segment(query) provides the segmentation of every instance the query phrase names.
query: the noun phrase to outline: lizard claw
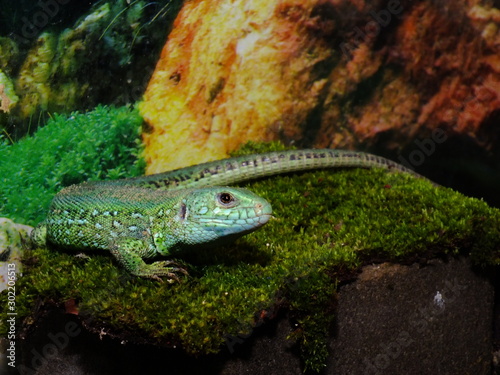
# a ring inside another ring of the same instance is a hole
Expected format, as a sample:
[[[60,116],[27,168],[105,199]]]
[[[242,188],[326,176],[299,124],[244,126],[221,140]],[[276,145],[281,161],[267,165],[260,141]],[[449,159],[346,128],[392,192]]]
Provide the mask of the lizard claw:
[[[154,279],[161,282],[165,281],[165,280],[171,283],[180,281],[177,273],[188,275],[188,272],[184,268],[180,267],[172,267],[172,265],[177,265],[177,263],[170,260],[160,261],[149,264],[141,270],[138,274],[138,276],[146,277]]]

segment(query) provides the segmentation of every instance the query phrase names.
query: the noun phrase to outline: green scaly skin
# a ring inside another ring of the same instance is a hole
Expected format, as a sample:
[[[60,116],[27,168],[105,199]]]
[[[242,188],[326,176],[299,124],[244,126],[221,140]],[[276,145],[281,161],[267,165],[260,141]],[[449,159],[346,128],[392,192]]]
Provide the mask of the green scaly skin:
[[[137,276],[159,279],[165,277],[170,280],[177,279],[176,273],[186,273],[184,269],[177,267],[171,260],[159,261],[148,264],[143,260],[170,255],[198,246],[216,245],[224,241],[239,237],[256,229],[263,225],[270,219],[272,211],[271,206],[267,201],[247,190],[227,187],[213,187],[197,189],[184,189],[175,191],[146,189],[139,186],[109,186],[91,183],[84,183],[66,188],[57,194],[52,203],[46,219],[33,230],[31,237],[34,244],[39,246],[54,245],[67,249],[82,250],[89,249],[110,251],[115,257],[128,271]]]
[[[365,168],[381,168],[394,171],[408,173],[420,178],[424,178],[412,170],[385,158],[371,154],[362,152],[328,149],[304,149],[283,151],[249,155],[204,163],[163,173],[128,179],[108,181],[103,183],[115,185],[133,184],[147,188],[176,190],[178,189],[233,184],[259,178],[292,172],[332,168],[352,167]]]
[[[110,251],[123,266],[134,275],[158,279],[162,277],[172,280],[185,271],[170,260],[153,262],[149,264],[144,261],[159,256],[170,256],[193,247],[215,245],[238,237],[258,229],[270,219],[272,212],[271,205],[262,198],[244,189],[212,186],[230,184],[282,173],[340,167],[376,167],[408,173],[421,177],[413,171],[385,158],[360,152],[325,149],[272,152],[226,159],[164,173],[136,178],[111,181],[85,183],[65,188],[54,198],[47,217],[32,233],[33,244],[40,246],[54,245],[77,250],[94,249]]]

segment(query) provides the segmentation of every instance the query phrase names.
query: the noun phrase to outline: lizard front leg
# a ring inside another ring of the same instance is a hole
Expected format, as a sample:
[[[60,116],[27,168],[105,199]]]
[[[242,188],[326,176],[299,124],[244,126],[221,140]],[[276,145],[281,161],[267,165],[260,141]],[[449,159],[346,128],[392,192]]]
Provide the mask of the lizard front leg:
[[[145,249],[148,245],[143,240],[128,238],[121,238],[110,245],[110,252],[113,254],[120,264],[124,266],[128,271],[134,275],[147,278],[150,278],[162,281],[162,277],[166,278],[168,282],[178,281],[177,273],[187,274],[186,270],[180,267],[176,267],[176,262],[169,260],[163,261],[159,261],[148,264],[143,260],[140,254],[146,253]]]

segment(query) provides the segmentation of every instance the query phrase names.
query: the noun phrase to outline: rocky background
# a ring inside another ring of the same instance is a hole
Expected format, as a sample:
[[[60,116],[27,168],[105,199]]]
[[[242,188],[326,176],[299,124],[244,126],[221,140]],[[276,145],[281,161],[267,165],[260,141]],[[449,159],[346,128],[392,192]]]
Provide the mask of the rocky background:
[[[152,173],[223,157],[248,140],[279,140],[302,147],[331,147],[366,150],[390,157],[445,185],[454,187],[467,194],[483,197],[495,205],[500,205],[500,157],[497,125],[500,117],[500,5],[493,0],[449,1],[429,0],[419,1],[397,0],[366,2],[362,0],[310,1],[221,1],[163,2],[126,1],[77,3],[70,0],[47,0],[36,3],[21,1],[21,5],[3,1],[0,31],[0,123],[6,138],[17,139],[44,122],[49,113],[91,109],[98,104],[123,105],[141,100],[147,86],[140,110],[146,121],[144,140],[147,146],[148,173]]]
[[[290,1],[276,2],[190,2],[184,6],[177,19],[140,108],[151,130],[145,136],[147,146],[148,172],[153,173],[226,156],[241,143],[250,140],[279,140],[302,147],[329,147],[367,150],[388,156],[423,173],[444,185],[456,187],[470,194],[482,195],[497,203],[496,192],[500,186],[497,124],[500,117],[500,10],[490,1],[352,1]]]
[[[201,1],[179,2],[42,0],[37,2],[0,0],[0,141],[10,143],[37,129],[54,113],[91,110],[99,104],[128,105],[137,103],[145,120],[144,137],[149,174],[225,156],[248,140],[278,140],[301,147],[330,147],[365,150],[389,157],[440,183],[482,198],[500,207],[500,158],[498,125],[500,121],[500,4],[498,0],[419,0],[241,1]],[[453,263],[446,263],[465,280],[451,285],[474,285],[469,290],[446,294],[431,276],[427,289],[408,305],[413,306],[424,300],[436,310],[425,323],[434,334],[439,328],[448,330],[442,337],[456,337],[448,343],[439,342],[441,348],[459,347],[444,362],[467,373],[490,373],[491,326],[496,325],[493,347],[498,349],[498,306],[492,323],[489,319],[495,302],[489,279],[498,287],[497,277],[484,278]],[[348,325],[359,306],[356,298],[353,310],[343,309],[339,299],[339,324],[337,335],[361,337],[350,345],[329,343],[335,353],[355,353],[351,356],[338,356],[328,365],[340,368],[363,351],[361,369],[375,373],[400,364],[398,348],[407,347],[419,358],[425,358],[431,346],[411,347],[407,336],[401,342],[398,328],[419,321],[410,319],[394,323],[393,337],[386,339],[386,306],[394,300],[393,292],[403,280],[381,282],[387,298],[377,291],[359,316],[366,326]],[[77,363],[95,363],[87,360],[102,351],[94,336],[75,349]],[[266,339],[267,368],[285,369],[287,362],[273,352],[277,344]],[[144,348],[134,348],[124,356],[121,344],[111,343],[119,354],[102,357],[110,368]],[[358,345],[366,341],[367,330],[380,335],[385,346]],[[482,362],[464,363],[471,358],[464,349],[481,351]],[[149,350],[147,358],[165,363],[165,353]],[[438,279],[456,280],[455,275],[442,270]],[[363,287],[343,286],[347,297]],[[81,350],[92,350],[94,343],[99,352],[80,357]],[[361,279],[369,291],[373,291],[370,278]],[[247,346],[242,355],[247,360],[254,347]],[[67,358],[57,358],[59,367],[72,362]],[[262,356],[255,357],[256,368],[262,369]],[[278,336],[286,337],[289,331],[278,329]],[[27,342],[25,353],[31,353],[32,342]],[[287,357],[293,348],[285,347],[282,352]],[[448,318],[448,313],[462,315],[454,320]],[[436,263],[422,272],[442,267]],[[177,353],[170,353],[169,359],[174,363]],[[379,317],[371,322],[362,315]],[[374,302],[381,301],[375,315]],[[126,370],[129,360],[119,364]],[[404,291],[413,291],[411,282]],[[446,313],[440,313],[445,300]],[[372,277],[381,273],[372,269]],[[493,361],[498,363],[498,350]]]
[[[11,140],[15,140],[43,125],[50,113],[69,113],[76,110],[85,111],[102,104],[125,105],[140,100],[169,31],[173,19],[179,8],[180,2],[161,1],[153,3],[143,1],[101,1],[79,2],[75,0],[46,0],[38,2],[26,1],[14,2],[2,0],[0,4],[2,11],[0,17],[0,126]]]

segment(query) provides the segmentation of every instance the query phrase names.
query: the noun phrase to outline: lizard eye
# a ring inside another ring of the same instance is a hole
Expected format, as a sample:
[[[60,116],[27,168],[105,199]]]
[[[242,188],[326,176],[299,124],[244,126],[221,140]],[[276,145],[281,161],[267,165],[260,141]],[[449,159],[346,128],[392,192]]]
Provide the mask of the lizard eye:
[[[222,192],[217,195],[217,198],[220,204],[221,204],[224,206],[232,206],[235,201],[235,199],[233,195],[227,192]]]

